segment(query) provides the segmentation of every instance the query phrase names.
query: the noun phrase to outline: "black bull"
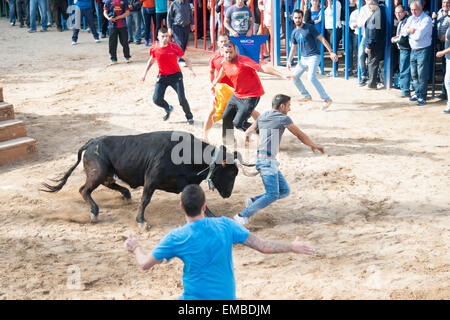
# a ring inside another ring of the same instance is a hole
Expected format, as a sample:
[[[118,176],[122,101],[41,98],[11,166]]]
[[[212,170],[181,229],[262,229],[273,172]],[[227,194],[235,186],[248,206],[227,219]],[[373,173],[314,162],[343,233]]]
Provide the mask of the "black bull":
[[[83,162],[86,175],[86,182],[79,190],[83,198],[91,207],[91,220],[95,221],[98,217],[99,207],[91,197],[91,193],[101,184],[111,189],[119,191],[125,199],[130,199],[131,195],[128,189],[116,183],[115,176],[127,183],[131,188],[144,187],[139,210],[136,220],[140,227],[149,226],[144,218],[144,212],[155,190],[162,190],[174,193],[180,193],[187,184],[199,184],[208,177],[223,198],[231,197],[235,179],[238,173],[238,167],[243,169],[244,174],[248,174],[242,166],[241,155],[237,152],[229,154],[224,146],[218,148],[197,139],[191,133],[175,131],[162,131],[137,135],[123,136],[103,136],[90,140],[78,150],[78,161],[66,173],[61,179],[55,181],[60,183],[54,186],[43,183],[46,192],[56,192],[62,189],[69,177],[81,161],[81,157],[84,150]],[[214,216],[207,207],[206,214],[209,216]]]

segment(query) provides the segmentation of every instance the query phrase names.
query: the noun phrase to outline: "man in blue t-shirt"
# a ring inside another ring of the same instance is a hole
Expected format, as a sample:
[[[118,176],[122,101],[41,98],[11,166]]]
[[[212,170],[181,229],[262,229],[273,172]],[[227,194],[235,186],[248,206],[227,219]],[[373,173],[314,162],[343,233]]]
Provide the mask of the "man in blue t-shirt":
[[[303,23],[303,11],[296,9],[293,16],[294,22],[296,26],[291,37],[292,46],[287,63],[287,67],[291,69],[291,61],[294,55],[297,51],[298,46],[300,50],[300,55],[298,63],[293,73],[297,79],[293,79],[295,85],[302,95],[300,102],[306,102],[312,100],[311,96],[304,86],[300,78],[303,73],[308,69],[308,78],[316,89],[323,101],[323,111],[331,105],[332,101],[316,77],[317,68],[320,62],[320,48],[317,43],[316,39],[323,43],[324,47],[329,51],[331,60],[337,62],[338,58],[327,41],[317,30],[313,25]]]
[[[235,44],[238,49],[240,55],[244,55],[250,58],[254,61],[258,63],[260,62],[260,53],[261,45],[265,43],[268,39],[269,35],[253,35],[248,37],[241,35],[238,37],[230,37],[230,40]]]
[[[180,298],[186,300],[235,300],[235,283],[232,258],[232,246],[236,243],[241,243],[262,253],[275,253],[290,252],[306,254],[312,254],[315,250],[300,243],[297,238],[291,243],[278,242],[260,239],[252,234],[245,228],[227,217],[213,218],[205,218],[204,214],[206,207],[204,191],[197,185],[193,184],[185,187],[181,196],[181,207],[185,213],[187,223],[183,226],[170,231],[150,253],[144,253],[136,239],[131,235],[125,242],[125,248],[129,251],[134,253],[138,263],[143,270],[149,269],[155,265],[161,263],[163,259],[169,260],[175,257],[179,258],[184,262],[183,275],[183,283],[184,291]]]

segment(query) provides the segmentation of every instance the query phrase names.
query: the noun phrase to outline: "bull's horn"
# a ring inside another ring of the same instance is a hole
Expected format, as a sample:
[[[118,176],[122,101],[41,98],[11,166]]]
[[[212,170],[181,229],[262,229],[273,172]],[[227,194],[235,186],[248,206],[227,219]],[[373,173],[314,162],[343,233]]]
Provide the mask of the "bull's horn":
[[[241,162],[237,159],[235,159],[234,162],[237,166],[238,168],[242,170],[244,175],[247,176],[255,176],[259,174],[259,172],[258,171],[252,172],[248,172],[244,167]]]

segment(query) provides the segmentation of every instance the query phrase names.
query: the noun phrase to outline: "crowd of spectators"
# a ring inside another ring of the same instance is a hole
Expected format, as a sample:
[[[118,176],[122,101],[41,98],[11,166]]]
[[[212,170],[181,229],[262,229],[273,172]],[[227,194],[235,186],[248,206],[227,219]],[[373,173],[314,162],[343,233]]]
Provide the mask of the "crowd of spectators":
[[[449,25],[449,16],[450,0],[442,0],[439,12],[430,12],[425,0],[408,0],[408,7],[403,6],[401,0],[393,0],[393,12],[392,34],[388,35],[386,29],[386,12],[384,0],[365,0],[359,9],[359,0],[349,0],[349,13],[348,57],[340,60],[340,65],[347,65],[349,76],[359,77],[359,85],[373,90],[384,88],[384,59],[386,43],[390,39],[393,45],[392,57],[394,86],[400,90],[399,96],[422,105],[426,105],[428,84],[432,74],[432,57],[436,56],[437,71],[446,74],[446,61],[449,54],[444,51],[448,48],[447,32]],[[271,9],[272,0],[220,0],[214,1],[197,1],[197,18],[194,22],[193,0],[128,0],[129,13],[124,20],[128,36],[126,41],[138,45],[144,42],[147,47],[156,40],[155,35],[162,26],[168,27],[169,32],[184,51],[190,34],[197,25],[197,39],[205,37],[204,29],[209,29],[207,33],[212,44],[213,32],[224,31],[232,36],[250,36],[254,34],[269,34],[269,39],[263,47],[265,60],[269,59],[271,37]],[[287,34],[292,34],[292,30],[286,31],[286,18],[292,19],[292,15],[284,15],[287,6],[291,12],[299,7],[304,13],[304,22],[313,25],[337,51],[344,53],[345,17],[345,0],[310,0],[282,0],[280,13],[282,38]],[[49,26],[56,25],[57,30],[62,32],[65,28],[64,22],[69,18],[67,0],[6,0],[9,6],[10,26],[15,26],[17,21],[21,27],[27,26],[30,33],[36,32],[36,18],[39,11],[41,32],[46,32]],[[85,24],[97,42],[111,35],[111,22],[103,13],[105,4],[103,0],[75,0],[75,5],[79,8]],[[439,98],[447,100],[447,82],[443,81]],[[73,28],[72,44],[76,44],[79,28]],[[339,75],[339,63],[336,63],[336,73],[331,72],[326,75]],[[95,15],[99,21],[100,35],[95,25]],[[215,15],[215,25],[213,29],[211,15]],[[333,11],[335,15],[335,29],[333,33]],[[448,106],[443,112],[450,113]],[[361,42],[357,41],[361,31]],[[322,14],[321,1],[324,5]],[[436,43],[433,47],[433,37]]]

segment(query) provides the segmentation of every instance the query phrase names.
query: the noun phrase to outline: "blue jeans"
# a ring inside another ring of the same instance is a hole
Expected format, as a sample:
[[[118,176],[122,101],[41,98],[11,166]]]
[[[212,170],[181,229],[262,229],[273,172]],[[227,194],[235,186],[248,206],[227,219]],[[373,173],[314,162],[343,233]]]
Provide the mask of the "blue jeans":
[[[304,86],[300,78],[303,73],[308,69],[308,80],[312,83],[322,99],[325,100],[329,100],[330,98],[325,91],[323,87],[320,83],[316,77],[317,66],[318,67],[320,63],[320,55],[316,55],[312,56],[306,57],[301,57],[294,71],[294,75],[297,77],[293,81],[295,85],[302,95],[304,97],[309,97],[311,96]]]
[[[419,98],[426,100],[427,91],[427,87],[430,74],[431,48],[431,45],[427,47],[422,49],[416,50],[411,50],[410,60],[410,64],[411,76],[412,85],[415,91],[415,95]]]
[[[128,36],[129,40],[133,40],[133,30],[132,25],[134,19],[135,27],[135,37],[137,42],[141,42],[141,32],[142,34],[141,28],[141,24],[142,16],[140,11],[130,11],[130,15],[126,17],[126,19],[128,30]]]
[[[38,6],[41,16],[42,29],[47,31],[47,17],[48,19],[47,12],[47,0],[30,0],[30,29],[32,30],[36,30],[36,16]]]
[[[241,216],[249,218],[258,211],[268,206],[275,201],[287,197],[291,191],[287,182],[280,171],[278,170],[279,162],[275,160],[267,158],[261,158],[257,157],[256,164],[256,168],[260,173],[266,192],[266,193],[252,198],[253,203],[240,213]]]
[[[142,16],[144,20],[145,30],[145,39],[146,41],[150,41],[150,35],[152,31],[152,26],[157,23],[156,22],[156,17],[155,8],[148,8],[142,7],[141,12],[142,12]],[[157,35],[154,35],[155,41],[157,40]]]
[[[94,22],[94,18],[92,8],[87,8],[89,9],[80,9],[80,23],[82,20],[84,16],[85,20],[85,21],[88,25],[93,35],[94,39],[99,39],[99,35],[95,25]],[[72,41],[77,42],[78,39],[79,29],[74,28],[73,31]]]
[[[15,11],[16,4],[16,0],[9,0],[9,9],[10,23],[15,23],[16,18]]]
[[[411,79],[410,66],[410,51],[408,50],[400,50],[399,61],[399,83],[402,94],[407,95],[409,95],[410,91],[410,83]]]
[[[361,40],[358,51],[358,65],[361,71],[361,77],[363,78],[367,78],[368,75],[366,63],[367,54],[365,52],[364,47],[364,43],[365,39],[364,36]],[[358,38],[358,35],[354,35],[357,36]]]

